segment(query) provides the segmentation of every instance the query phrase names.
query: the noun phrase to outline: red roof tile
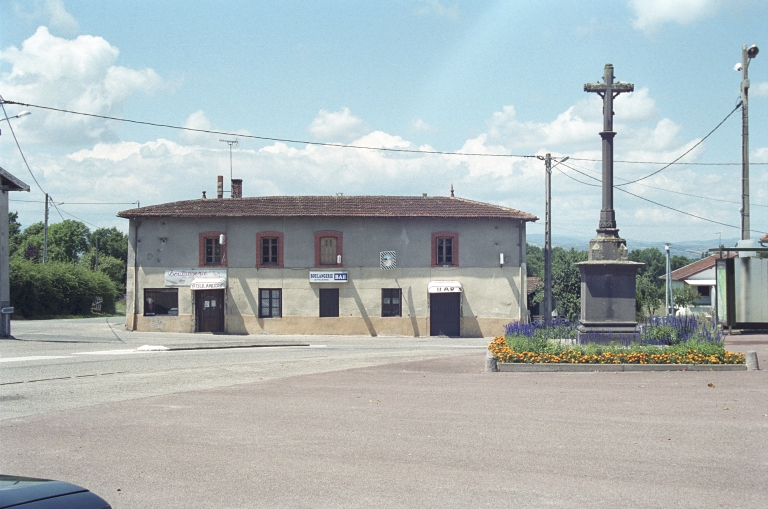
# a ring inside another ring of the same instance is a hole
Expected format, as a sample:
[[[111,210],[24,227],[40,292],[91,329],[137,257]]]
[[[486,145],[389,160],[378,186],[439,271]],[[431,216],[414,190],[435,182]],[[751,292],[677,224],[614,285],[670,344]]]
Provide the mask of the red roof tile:
[[[717,259],[721,257],[718,255],[713,255],[706,258],[704,258],[693,263],[672,271],[671,275],[672,281],[681,281],[715,266]],[[737,256],[736,252],[726,255],[727,258],[732,258]],[[666,274],[660,278],[662,279],[666,279]]]
[[[526,221],[537,221],[536,216],[511,208],[455,197],[372,196],[271,196],[233,199],[203,199],[174,202],[126,210],[118,213],[119,217],[128,218],[151,217],[438,217],[461,218],[493,218],[520,219]]]

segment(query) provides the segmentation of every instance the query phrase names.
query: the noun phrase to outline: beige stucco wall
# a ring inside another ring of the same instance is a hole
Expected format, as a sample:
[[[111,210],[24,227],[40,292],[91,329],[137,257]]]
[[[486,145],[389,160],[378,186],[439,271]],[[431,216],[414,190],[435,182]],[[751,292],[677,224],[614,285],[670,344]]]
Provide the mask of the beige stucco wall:
[[[456,280],[462,284],[461,336],[492,336],[502,333],[505,324],[525,316],[524,262],[525,236],[524,223],[516,220],[496,220],[388,219],[312,218],[285,220],[268,219],[263,221],[252,219],[216,220],[166,219],[143,220],[137,231],[135,222],[131,220],[127,293],[127,328],[136,330],[194,332],[193,291],[188,287],[179,287],[179,316],[143,316],[143,288],[164,288],[165,269],[198,268],[198,232],[225,231],[227,235],[228,263],[225,297],[225,329],[227,333],[314,334],[353,334],[423,336],[429,335],[429,297],[427,286],[430,281]],[[320,270],[314,267],[314,231],[331,230],[343,232],[344,268],[350,277],[347,283],[309,283],[309,270]],[[285,236],[285,268],[255,268],[255,234],[261,231],[283,231]],[[459,233],[459,267],[431,268],[431,235],[432,231],[455,231]],[[282,288],[282,318],[258,319],[258,288]],[[402,288],[402,317],[381,317],[381,288]],[[339,318],[319,318],[319,289],[339,287]],[[397,269],[384,271],[379,266],[379,251],[392,250],[397,251]],[[134,281],[138,281],[138,300],[133,292]],[[499,264],[499,253],[504,253],[505,266]],[[134,264],[138,260],[138,273],[134,272]],[[138,258],[133,257],[138,244]]]

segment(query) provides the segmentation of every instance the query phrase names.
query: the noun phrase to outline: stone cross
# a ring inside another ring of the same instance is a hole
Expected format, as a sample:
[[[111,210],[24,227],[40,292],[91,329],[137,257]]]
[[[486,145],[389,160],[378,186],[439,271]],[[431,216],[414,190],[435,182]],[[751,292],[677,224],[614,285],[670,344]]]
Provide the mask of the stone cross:
[[[602,138],[602,206],[599,225],[598,234],[613,237],[618,237],[618,231],[616,223],[613,202],[613,139],[616,134],[613,130],[613,99],[621,93],[634,91],[634,84],[628,83],[614,82],[614,69],[612,64],[608,63],[604,69],[604,83],[588,83],[584,85],[584,91],[597,93],[603,100],[603,130],[600,134]]]

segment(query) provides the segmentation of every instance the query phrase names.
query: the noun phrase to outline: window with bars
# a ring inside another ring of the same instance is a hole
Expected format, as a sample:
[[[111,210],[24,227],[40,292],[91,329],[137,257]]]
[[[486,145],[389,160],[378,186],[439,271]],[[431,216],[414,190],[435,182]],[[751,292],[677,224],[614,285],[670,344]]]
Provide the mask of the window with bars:
[[[260,302],[259,307],[259,318],[279,318],[282,316],[281,307],[281,302],[282,300],[281,295],[282,289],[259,289],[259,298]]]
[[[382,310],[381,317],[397,317],[402,316],[401,295],[401,288],[395,288],[393,289],[382,289]]]

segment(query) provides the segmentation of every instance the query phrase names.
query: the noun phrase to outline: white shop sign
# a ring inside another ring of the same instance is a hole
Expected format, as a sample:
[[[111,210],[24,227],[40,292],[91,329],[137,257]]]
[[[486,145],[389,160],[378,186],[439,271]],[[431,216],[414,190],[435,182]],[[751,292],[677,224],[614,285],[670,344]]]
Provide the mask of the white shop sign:
[[[201,290],[222,289],[226,289],[226,280],[223,278],[196,278],[192,281],[190,286],[191,290]]]
[[[348,271],[309,271],[309,277],[310,283],[344,283],[348,282]]]
[[[428,284],[428,293],[460,293],[463,291],[461,283],[457,281],[433,281]]]
[[[227,269],[170,269],[165,271],[165,287],[184,287],[191,286],[194,279],[222,279],[226,280],[227,276]]]

